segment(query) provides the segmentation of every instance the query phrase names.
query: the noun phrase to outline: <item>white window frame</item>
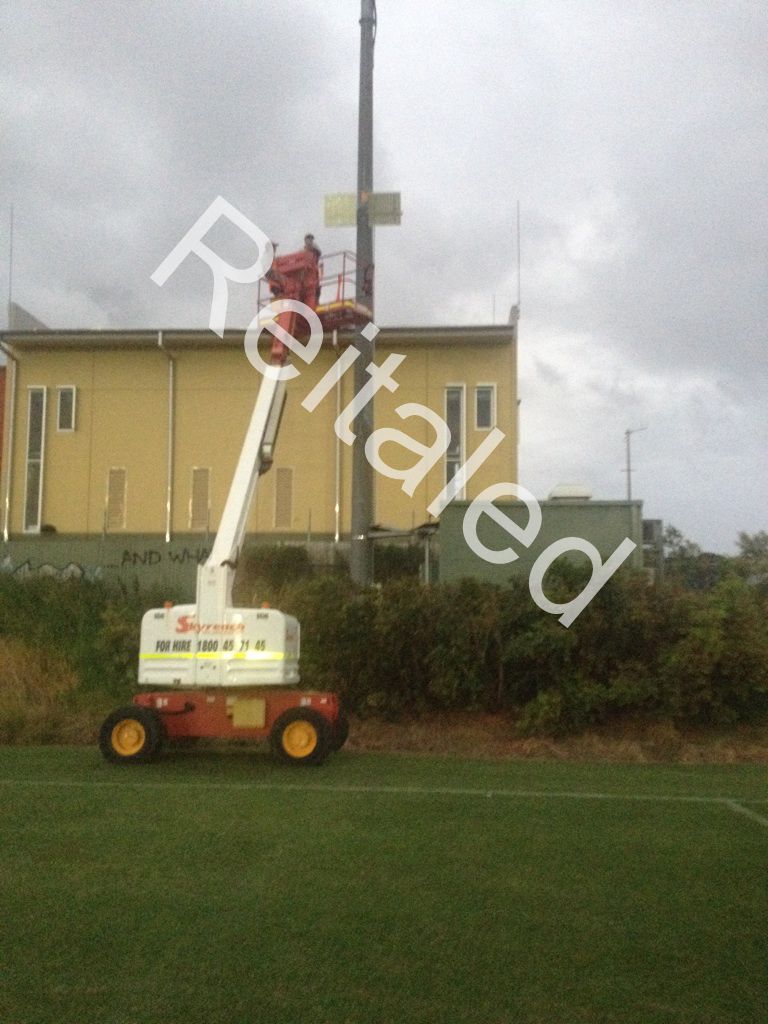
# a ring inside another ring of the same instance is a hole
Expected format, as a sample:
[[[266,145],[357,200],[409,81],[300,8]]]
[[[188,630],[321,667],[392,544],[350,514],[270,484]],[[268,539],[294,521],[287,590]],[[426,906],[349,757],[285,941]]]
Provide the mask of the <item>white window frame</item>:
[[[489,382],[480,382],[475,385],[475,429],[479,431],[489,431],[495,427],[497,423],[497,384]],[[491,398],[490,403],[490,422],[488,426],[481,426],[478,421],[478,400],[480,389],[489,389]]]
[[[42,385],[30,385],[27,389],[27,435],[25,461],[25,483],[23,513],[23,533],[40,533],[42,521],[43,485],[44,474],[47,413],[47,387]],[[30,460],[29,452],[32,402],[31,398],[33,392],[41,392],[43,397],[40,448],[40,454],[38,459]],[[27,511],[29,495],[29,469],[30,461],[39,462],[38,490],[37,499],[37,522],[31,525],[27,523]]]
[[[458,470],[466,463],[466,432],[467,409],[466,407],[467,387],[465,382],[446,382],[444,389],[444,403],[443,410],[445,423],[449,426],[448,417],[448,389],[459,389],[461,393],[460,434],[460,448],[458,460]],[[455,461],[454,457],[449,460],[447,453],[444,458],[444,484],[449,483],[448,472],[448,463]],[[466,487],[462,487],[461,491],[455,496],[459,499],[465,499]]]
[[[76,429],[77,405],[77,387],[73,385],[63,385],[57,387],[57,433],[73,433]],[[62,393],[67,391],[72,393],[72,425],[69,427],[61,427],[61,403]]]

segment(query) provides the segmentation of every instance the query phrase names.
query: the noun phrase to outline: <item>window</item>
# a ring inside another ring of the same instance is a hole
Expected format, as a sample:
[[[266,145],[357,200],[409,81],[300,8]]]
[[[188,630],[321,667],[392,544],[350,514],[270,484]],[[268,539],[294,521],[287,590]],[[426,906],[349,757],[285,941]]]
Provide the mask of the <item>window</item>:
[[[63,386],[58,388],[58,403],[57,430],[60,432],[71,432],[75,430],[76,394],[76,388],[72,386]]]
[[[487,430],[495,426],[496,414],[496,386],[492,384],[477,385],[475,392],[475,425],[477,430]]]
[[[274,524],[275,528],[290,529],[292,521],[293,468],[278,467],[275,472],[275,513]]]
[[[464,403],[465,385],[448,385],[445,391],[445,421],[450,433],[450,440],[448,449],[446,453],[446,484],[450,481],[460,468],[464,460]]]
[[[191,492],[189,506],[189,528],[194,531],[208,531],[210,518],[210,468],[193,467],[192,472]]]
[[[127,482],[127,472],[125,468],[111,468],[108,473],[105,520],[106,531],[125,529],[127,516],[126,502]]]
[[[24,507],[24,532],[40,532],[41,516],[46,409],[46,387],[29,387],[28,392],[28,421],[25,500]]]

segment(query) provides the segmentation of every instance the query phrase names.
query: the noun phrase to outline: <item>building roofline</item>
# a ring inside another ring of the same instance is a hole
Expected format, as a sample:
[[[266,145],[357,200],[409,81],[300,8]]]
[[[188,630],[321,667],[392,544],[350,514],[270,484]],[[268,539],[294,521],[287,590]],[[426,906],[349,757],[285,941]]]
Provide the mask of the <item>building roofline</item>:
[[[18,350],[73,349],[101,349],[122,348],[141,349],[158,347],[158,337],[162,332],[163,346],[170,348],[193,348],[200,347],[221,348],[242,347],[245,329],[227,329],[222,339],[208,329],[181,329],[177,328],[143,329],[59,329],[30,331],[8,330],[0,332],[0,342]],[[381,328],[376,341],[383,346],[417,344],[446,345],[486,345],[511,344],[516,338],[516,324],[497,325],[447,326],[406,326]],[[355,332],[339,331],[340,341],[350,344]]]

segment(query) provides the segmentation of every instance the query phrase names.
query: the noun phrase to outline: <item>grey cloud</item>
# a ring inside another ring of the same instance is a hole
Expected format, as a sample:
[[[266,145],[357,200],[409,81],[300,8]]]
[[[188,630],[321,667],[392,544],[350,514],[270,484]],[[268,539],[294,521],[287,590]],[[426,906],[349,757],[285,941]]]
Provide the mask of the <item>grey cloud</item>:
[[[768,68],[763,54],[768,14],[759,2],[621,5],[603,0],[538,0],[534,5],[478,0],[470,5],[429,1],[419,4],[380,4],[376,57],[376,186],[403,191],[404,225],[376,232],[377,318],[381,324],[490,321],[494,304],[501,320],[516,297],[515,203],[521,200],[523,233],[521,359],[539,357],[538,387],[552,407],[533,411],[542,427],[536,436],[523,415],[524,463],[571,476],[541,439],[559,401],[600,408],[602,420],[580,421],[592,436],[579,447],[561,446],[577,473],[621,490],[621,435],[627,413],[657,416],[645,469],[648,494],[700,528],[707,515],[689,496],[744,493],[749,507],[711,515],[709,543],[727,544],[738,528],[765,528],[764,461],[768,205]],[[0,210],[14,202],[16,299],[52,326],[197,326],[207,322],[211,279],[206,267],[190,259],[162,290],[148,279],[153,269],[216,195],[222,194],[288,248],[312,228],[325,251],[353,244],[352,232],[322,230],[322,193],[355,189],[359,2],[218,4],[196,0],[130,3],[10,0],[4,7],[0,102],[5,128],[0,167]],[[701,379],[724,408],[741,410],[737,429],[720,410],[684,400],[660,413],[654,386]],[[727,479],[700,487],[700,437],[704,428]],[[597,352],[610,352],[623,367],[620,379],[576,372]],[[233,303],[233,322],[247,323],[254,296],[245,289]],[[672,472],[662,455],[666,433],[676,461]],[[619,437],[615,461],[604,434]],[[237,239],[223,235],[220,243],[236,253]]]

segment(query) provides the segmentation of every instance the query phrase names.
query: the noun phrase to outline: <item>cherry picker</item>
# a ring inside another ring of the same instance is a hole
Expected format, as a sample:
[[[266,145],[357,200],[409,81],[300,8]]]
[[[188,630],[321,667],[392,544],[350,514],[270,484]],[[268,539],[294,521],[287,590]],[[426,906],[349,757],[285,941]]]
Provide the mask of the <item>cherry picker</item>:
[[[142,763],[156,758],[166,740],[197,738],[270,740],[274,757],[290,764],[318,764],[347,741],[348,724],[337,694],[299,689],[300,626],[296,618],[274,609],[232,607],[233,582],[250,509],[260,476],[271,467],[285,399],[285,381],[277,374],[264,374],[210,555],[197,569],[196,603],[152,609],[144,614],[141,627],[138,684],[149,689],[136,695],[131,705],[114,710],[100,727],[99,744],[104,758],[117,763]],[[298,341],[309,332],[305,318],[293,308],[279,309],[283,300],[298,300],[317,312],[325,328],[366,319],[367,311],[339,296],[325,307],[318,305],[321,288],[319,250],[309,248],[274,259],[266,280],[272,293],[275,324]],[[271,366],[285,367],[291,354],[273,330]]]

